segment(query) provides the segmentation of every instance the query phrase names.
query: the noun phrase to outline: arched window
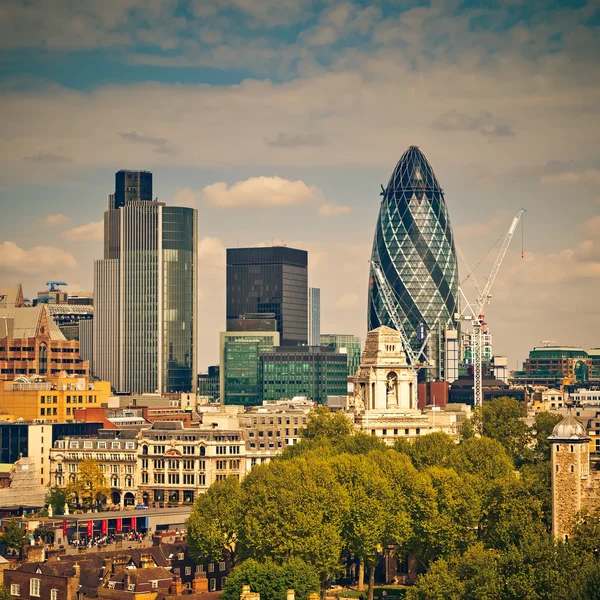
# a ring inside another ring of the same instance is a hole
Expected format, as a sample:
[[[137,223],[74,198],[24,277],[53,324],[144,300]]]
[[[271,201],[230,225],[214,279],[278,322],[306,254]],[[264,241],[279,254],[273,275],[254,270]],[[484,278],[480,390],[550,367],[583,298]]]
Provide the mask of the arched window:
[[[205,456],[205,448],[204,446],[200,446],[199,450],[200,452],[200,456]]]
[[[144,445],[143,447],[142,445],[142,454],[144,455],[148,455],[148,446]]]

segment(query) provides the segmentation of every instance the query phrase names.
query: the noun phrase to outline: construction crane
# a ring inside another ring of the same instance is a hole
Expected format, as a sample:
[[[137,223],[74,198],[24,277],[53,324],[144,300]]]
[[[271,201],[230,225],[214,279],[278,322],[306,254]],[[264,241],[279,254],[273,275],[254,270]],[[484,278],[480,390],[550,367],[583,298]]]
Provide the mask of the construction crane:
[[[60,286],[65,286],[68,284],[65,282],[51,281],[47,281],[45,285],[50,286],[49,292],[55,292],[59,291],[58,288]]]
[[[464,300],[465,306],[472,314],[466,315],[461,313],[460,318],[466,321],[471,321],[473,329],[472,346],[474,374],[474,406],[481,406],[483,402],[482,375],[483,331],[485,325],[484,306],[490,302],[492,296],[490,292],[519,222],[526,209],[521,209],[514,217],[502,244],[494,265],[483,290],[478,291],[478,296],[474,305],[469,302],[461,288],[459,288],[460,293]]]
[[[424,338],[423,344],[416,356],[403,326],[401,317],[398,311],[398,303],[394,299],[394,292],[388,283],[379,264],[371,260],[371,265],[376,277],[383,296],[384,302],[387,308],[393,323],[395,329],[399,332],[404,350],[410,364],[416,368],[422,367],[424,363],[418,363],[421,356],[425,356],[425,364],[428,358],[424,354],[424,349],[428,341],[429,331]]]

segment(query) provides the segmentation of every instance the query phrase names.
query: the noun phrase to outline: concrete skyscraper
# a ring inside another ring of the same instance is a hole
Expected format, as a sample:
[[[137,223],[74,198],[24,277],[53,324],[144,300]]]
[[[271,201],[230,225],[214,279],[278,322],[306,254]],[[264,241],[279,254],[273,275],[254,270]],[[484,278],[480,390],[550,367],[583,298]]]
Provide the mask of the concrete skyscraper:
[[[238,319],[244,314],[271,313],[277,322],[281,345],[288,346],[308,344],[308,255],[307,251],[280,246],[267,247],[227,249],[226,294],[227,320]]]
[[[119,171],[116,175],[116,193],[109,196],[109,207],[104,216],[104,259],[95,262],[94,283],[96,301],[93,338],[94,374],[110,381],[118,392],[188,392],[196,389],[197,287],[196,262],[197,234],[197,211],[191,208],[171,207],[152,199],[152,174],[144,171]]]
[[[431,166],[419,148],[412,145],[400,158],[382,195],[382,200],[373,244],[372,261],[379,265],[390,287],[394,292],[404,329],[414,348],[419,350],[425,333],[431,332],[429,340],[429,355],[436,367],[429,371],[429,376],[438,379],[453,380],[457,375],[455,362],[458,356],[455,314],[458,310],[458,272],[454,240],[443,192]],[[369,283],[368,316],[368,329],[372,330],[382,325],[394,326],[376,275],[371,268]]]

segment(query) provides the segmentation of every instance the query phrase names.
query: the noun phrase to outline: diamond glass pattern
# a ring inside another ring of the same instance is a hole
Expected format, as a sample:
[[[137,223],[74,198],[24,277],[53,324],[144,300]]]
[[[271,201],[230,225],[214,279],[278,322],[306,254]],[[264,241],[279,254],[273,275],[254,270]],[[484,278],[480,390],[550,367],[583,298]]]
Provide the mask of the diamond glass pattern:
[[[401,157],[384,191],[373,245],[372,260],[380,265],[387,280],[396,295],[406,334],[418,350],[420,344],[416,336],[417,329],[422,323],[429,331],[438,325],[443,329],[448,325],[455,325],[454,316],[457,310],[458,290],[458,274],[454,240],[443,193],[431,166],[418,147],[412,145]],[[369,283],[368,322],[369,331],[381,325],[393,326],[376,278],[371,271]]]

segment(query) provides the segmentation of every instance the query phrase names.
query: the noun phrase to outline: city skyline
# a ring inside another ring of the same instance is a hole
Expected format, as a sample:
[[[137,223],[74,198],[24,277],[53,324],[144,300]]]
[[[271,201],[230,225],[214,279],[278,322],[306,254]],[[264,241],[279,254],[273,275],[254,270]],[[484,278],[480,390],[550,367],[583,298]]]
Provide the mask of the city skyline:
[[[379,188],[407,146],[421,146],[442,182],[457,244],[472,263],[476,265],[505,231],[518,208],[525,207],[524,260],[516,237],[499,274],[492,303],[486,311],[497,354],[507,354],[513,369],[541,339],[588,347],[597,346],[600,316],[595,304],[600,274],[600,160],[595,146],[598,135],[598,13],[594,3],[564,4],[560,8],[514,3],[492,9],[446,3],[395,8],[386,3],[337,3],[321,7],[299,1],[288,3],[187,3],[178,14],[167,5],[152,9],[135,0],[127,5],[84,6],[75,26],[66,3],[57,2],[49,14],[38,4],[10,3],[0,24],[2,53],[0,103],[6,123],[1,142],[0,201],[9,217],[0,222],[0,285],[23,282],[27,298],[35,296],[47,279],[68,281],[67,290],[92,290],[93,261],[102,257],[101,217],[108,183],[119,168],[144,169],[154,172],[158,200],[199,208],[199,368],[218,362],[218,332],[225,329],[225,248],[283,243],[309,251],[311,285],[322,288],[322,331],[365,336],[366,289],[372,233],[379,206]],[[484,276],[491,268],[492,250],[478,272]]]

